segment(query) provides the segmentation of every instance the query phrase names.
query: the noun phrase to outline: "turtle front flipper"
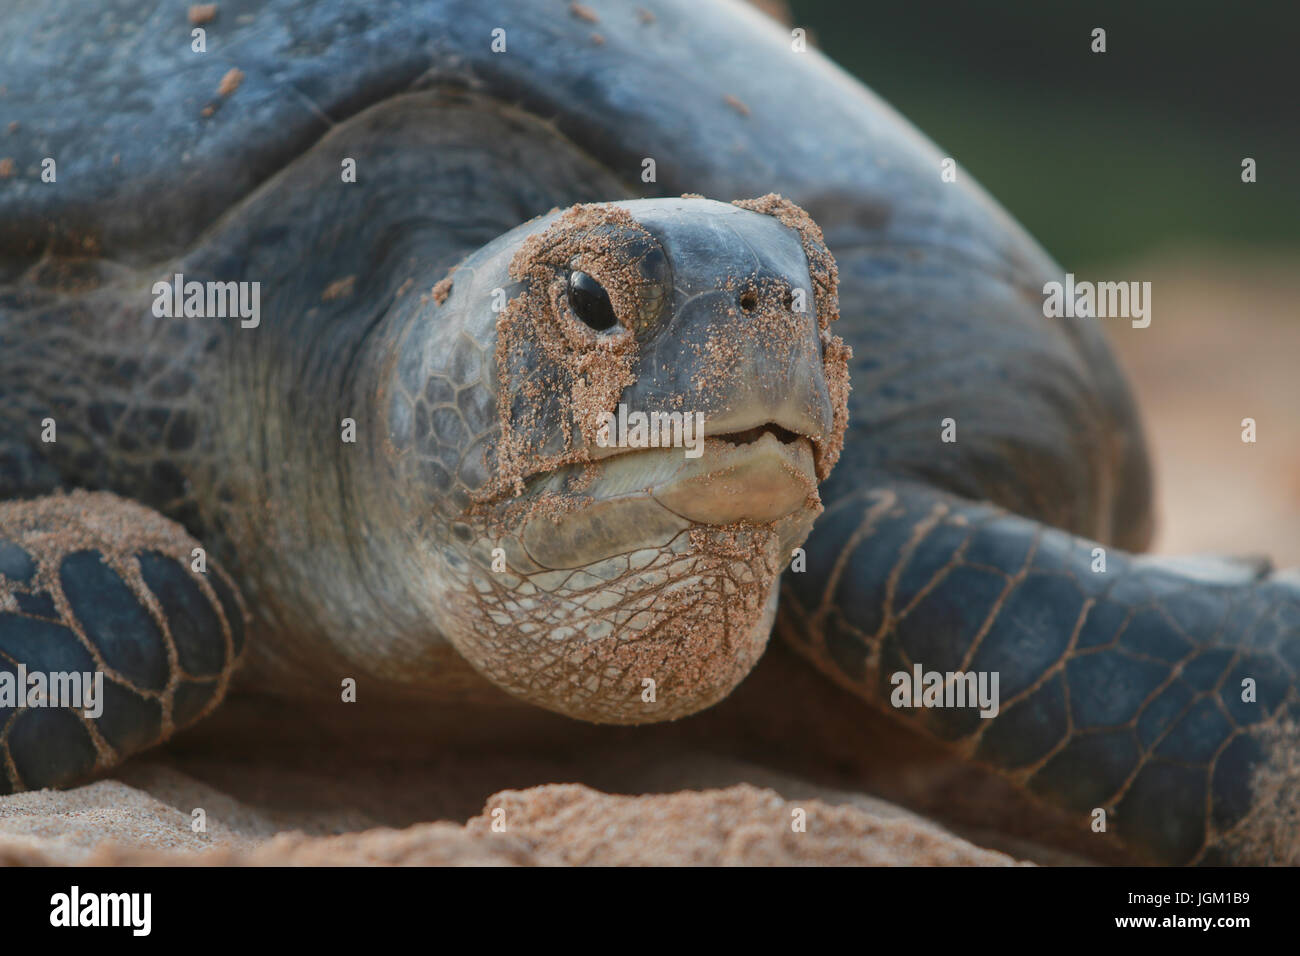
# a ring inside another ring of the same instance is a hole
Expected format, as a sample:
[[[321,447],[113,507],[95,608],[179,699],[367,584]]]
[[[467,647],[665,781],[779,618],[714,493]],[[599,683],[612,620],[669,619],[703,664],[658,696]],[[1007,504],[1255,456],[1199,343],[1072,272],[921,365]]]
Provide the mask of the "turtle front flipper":
[[[161,741],[211,711],[225,693],[244,638],[246,615],[237,591],[182,528],[150,509],[107,493],[76,493],[0,503],[0,793],[68,784]]]
[[[1081,827],[1102,821],[1127,845],[1151,860],[1175,863],[1300,863],[1300,579],[1222,560],[1164,560],[1125,554],[1012,514],[916,484],[880,481],[833,502],[806,544],[807,570],[785,576],[780,627],[782,634],[820,669],[867,700],[913,722],[973,760],[990,765],[1035,795],[1081,815]]]

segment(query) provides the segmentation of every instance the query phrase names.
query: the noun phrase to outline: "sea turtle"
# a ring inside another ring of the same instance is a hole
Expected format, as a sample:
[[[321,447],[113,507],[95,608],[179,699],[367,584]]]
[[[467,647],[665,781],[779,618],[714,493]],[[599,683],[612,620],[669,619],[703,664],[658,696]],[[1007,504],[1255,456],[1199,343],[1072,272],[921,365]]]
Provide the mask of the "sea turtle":
[[[212,711],[235,675],[249,686],[335,693],[349,680],[414,699],[505,693],[586,721],[640,723],[685,716],[724,698],[762,654],[771,627],[828,677],[1096,827],[1101,819],[1143,859],[1185,862],[1295,860],[1300,586],[1247,560],[1137,558],[1151,531],[1148,463],[1132,399],[1094,320],[1044,318],[1044,285],[1061,271],[966,175],[943,176],[943,155],[885,104],[783,28],[743,4],[680,0],[582,4],[445,0],[221,2],[216,12],[120,0],[92,17],[74,0],[8,6],[1,18],[0,285],[0,675],[104,673],[98,717],[55,697],[0,703],[0,788],[59,786],[103,769]],[[998,676],[996,707],[940,706],[907,681],[928,672]],[[618,416],[653,412],[683,426],[677,447],[638,448]],[[700,413],[706,439],[693,453],[686,428]]]

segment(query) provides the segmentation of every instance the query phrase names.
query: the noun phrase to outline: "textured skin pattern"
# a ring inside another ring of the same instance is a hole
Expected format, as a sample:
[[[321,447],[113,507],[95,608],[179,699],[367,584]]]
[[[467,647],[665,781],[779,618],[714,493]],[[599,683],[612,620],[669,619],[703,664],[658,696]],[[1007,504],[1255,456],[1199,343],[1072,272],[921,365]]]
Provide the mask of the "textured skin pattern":
[[[11,287],[0,286],[0,500],[46,493],[61,487],[109,488],[142,500],[191,527],[199,525],[198,488],[188,477],[213,454],[214,436],[203,415],[200,381],[206,355],[217,345],[215,329],[152,316],[147,288],[129,292],[132,275],[109,261],[49,259],[39,263]],[[68,271],[73,269],[80,278],[69,286]],[[56,428],[46,435],[49,420]]]
[[[157,743],[209,712],[220,701],[245,638],[245,611],[230,582],[213,566],[203,573],[191,572],[195,543],[180,528],[147,509],[103,493],[79,493],[19,503],[0,503],[0,671],[26,687],[22,677],[40,673],[52,691],[58,675],[103,675],[100,701],[59,699],[64,706],[21,706],[23,699],[0,704],[0,792],[63,785]]]
[[[576,569],[557,571],[540,569],[498,574],[469,573],[469,563],[447,567],[448,615],[461,619],[473,636],[456,641],[479,672],[534,703],[603,722],[642,723],[684,716],[721,699],[749,672],[766,646],[773,619],[773,584],[782,563],[774,532],[758,532],[733,554],[683,529],[662,545],[608,558]],[[655,681],[653,699],[643,698],[645,678]]]
[[[986,505],[973,504],[922,486],[881,482],[835,500],[810,540],[808,572],[787,575],[781,626],[792,644],[840,683],[1012,778],[1042,798],[1083,815],[1106,808],[1112,827],[1127,844],[1162,862],[1225,862],[1257,823],[1253,818],[1276,810],[1252,788],[1259,770],[1300,747],[1300,581],[1229,573],[1207,561],[1194,578],[1182,569],[1108,549],[1104,572],[1093,571],[1097,545]],[[899,709],[890,707],[891,675],[920,663],[927,672],[999,672],[1001,708],[993,719],[982,719],[976,708]],[[1243,702],[1243,679],[1255,682],[1255,701]]]

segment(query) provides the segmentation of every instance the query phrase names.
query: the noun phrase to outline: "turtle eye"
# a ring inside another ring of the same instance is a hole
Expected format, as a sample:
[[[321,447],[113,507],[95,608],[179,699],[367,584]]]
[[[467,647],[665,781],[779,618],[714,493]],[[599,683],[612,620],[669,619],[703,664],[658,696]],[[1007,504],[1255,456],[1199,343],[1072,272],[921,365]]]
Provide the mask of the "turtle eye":
[[[603,332],[618,324],[608,293],[592,276],[578,270],[569,273],[567,284],[567,292],[569,304],[574,314],[586,325],[597,332]]]

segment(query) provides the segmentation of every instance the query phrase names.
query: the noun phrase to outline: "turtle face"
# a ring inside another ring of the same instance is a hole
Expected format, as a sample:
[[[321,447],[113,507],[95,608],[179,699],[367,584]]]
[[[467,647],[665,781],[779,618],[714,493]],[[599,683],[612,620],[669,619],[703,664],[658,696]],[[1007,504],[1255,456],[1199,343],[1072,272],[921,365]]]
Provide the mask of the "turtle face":
[[[700,199],[648,200],[581,206],[528,223],[479,251],[454,273],[440,332],[428,338],[417,366],[448,382],[462,405],[457,367],[466,348],[477,348],[480,413],[490,424],[476,437],[432,450],[437,471],[453,477],[431,520],[439,626],[462,654],[500,687],[541,706],[589,720],[634,723],[682,716],[717,702],[745,676],[766,645],[775,607],[777,578],[821,510],[816,486],[836,461],[846,419],[847,349],[828,330],[836,309],[834,265],[815,226],[793,205],[770,196],[752,209]]]

